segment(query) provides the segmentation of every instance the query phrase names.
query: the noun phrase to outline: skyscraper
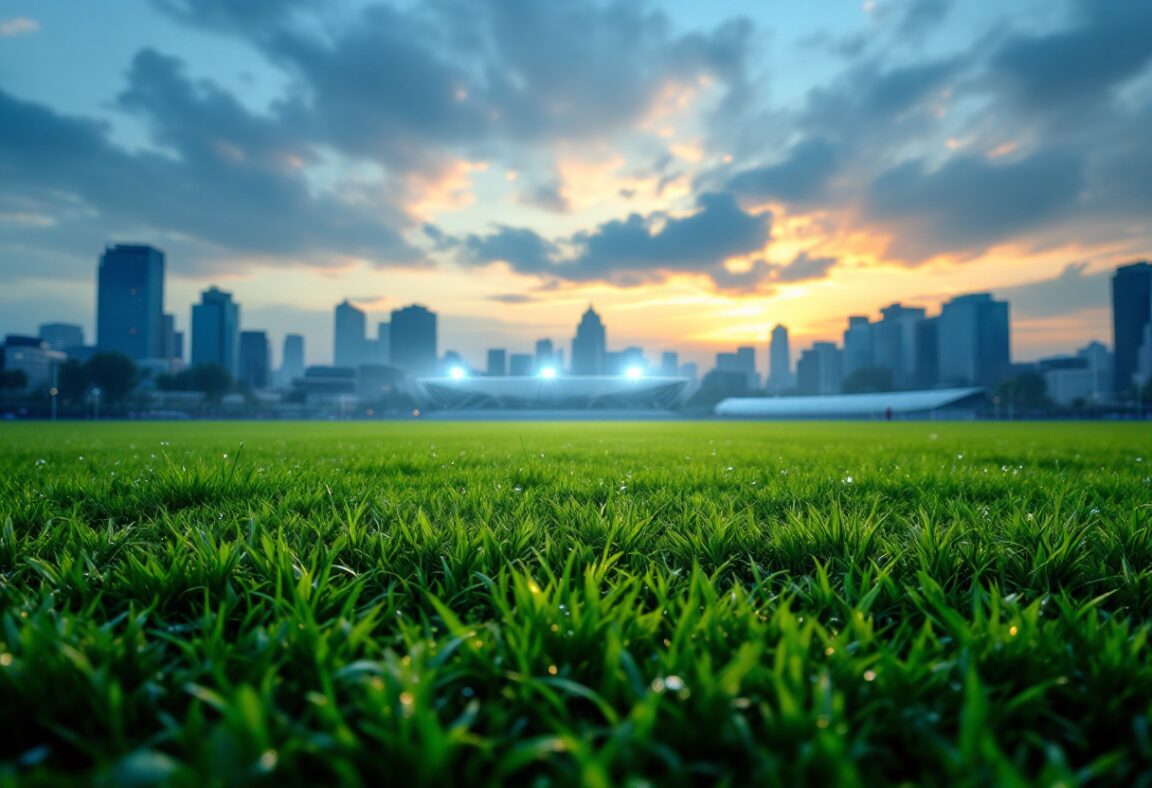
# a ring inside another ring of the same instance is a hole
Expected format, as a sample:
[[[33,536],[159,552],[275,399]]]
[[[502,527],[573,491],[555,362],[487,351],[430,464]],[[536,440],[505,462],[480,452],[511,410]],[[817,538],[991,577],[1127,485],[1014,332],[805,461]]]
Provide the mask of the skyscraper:
[[[509,375],[515,377],[525,377],[530,376],[533,372],[534,356],[526,353],[513,353],[509,358]]]
[[[284,339],[283,346],[282,362],[280,370],[280,381],[282,386],[290,386],[292,379],[304,377],[305,369],[305,361],[304,338],[301,334],[287,334]]]
[[[797,392],[807,395],[828,395],[841,393],[843,380],[842,367],[842,351],[833,342],[815,342],[810,350],[803,351],[797,365]]]
[[[334,342],[334,365],[340,367],[353,367],[366,363],[365,353],[366,337],[366,317],[364,312],[352,304],[347,299],[335,307]]]
[[[148,245],[121,245],[107,246],[99,261],[97,300],[97,346],[101,350],[118,352],[138,360],[164,357],[163,316],[164,288],[164,253]]]
[[[555,355],[553,343],[551,339],[544,338],[536,341],[535,348],[535,366],[537,370],[543,369],[547,367],[553,367],[555,364]]]
[[[994,300],[989,293],[975,293],[955,297],[942,306],[937,329],[939,380],[946,385],[973,386],[994,386],[1008,373],[1010,362],[1009,308],[1007,302]]]
[[[268,387],[268,374],[270,366],[270,352],[269,341],[265,331],[241,331],[239,345],[238,380],[244,386],[250,389],[262,389]]]
[[[50,349],[58,351],[65,351],[70,348],[76,348],[84,345],[84,335],[82,327],[78,325],[62,323],[47,323],[39,326],[39,339],[47,343]]]
[[[182,358],[177,351],[176,333],[175,326],[175,316],[166,312],[163,316],[163,349],[162,358],[170,360]]]
[[[843,373],[846,378],[859,370],[874,367],[872,325],[867,316],[850,316],[848,326],[843,335]]]
[[[505,349],[498,349],[494,348],[487,351],[487,356],[486,375],[493,377],[503,377],[507,375],[507,355]]]
[[[201,293],[201,303],[193,305],[191,319],[191,365],[216,364],[222,366],[235,376],[237,372],[237,364],[240,314],[239,305],[234,302],[230,293],[213,286]]]
[[[679,364],[679,356],[677,351],[663,351],[661,358],[660,375],[665,376],[674,377],[680,375]]]
[[[874,366],[890,369],[895,388],[909,389],[915,385],[916,347],[917,324],[925,319],[925,309],[917,307],[906,307],[899,303],[895,303],[881,310],[882,320],[872,326]]]
[[[1152,321],[1152,265],[1145,260],[1116,268],[1112,280],[1113,338],[1113,386],[1116,393],[1124,392],[1131,385],[1144,336],[1145,326]]]
[[[776,325],[771,333],[771,340],[769,354],[769,378],[768,387],[771,392],[778,393],[791,389],[793,385],[791,370],[791,361],[788,329],[782,325]]]
[[[386,322],[379,322],[377,329],[377,338],[375,344],[375,364],[388,365],[391,363],[390,349],[390,323]]]
[[[392,312],[390,324],[390,354],[391,364],[400,368],[410,374],[419,375],[428,375],[436,372],[438,355],[437,344],[437,315],[422,305],[414,304]]]
[[[590,305],[582,317],[572,343],[571,372],[575,375],[595,375],[604,374],[604,358],[606,350],[606,329],[599,316]]]

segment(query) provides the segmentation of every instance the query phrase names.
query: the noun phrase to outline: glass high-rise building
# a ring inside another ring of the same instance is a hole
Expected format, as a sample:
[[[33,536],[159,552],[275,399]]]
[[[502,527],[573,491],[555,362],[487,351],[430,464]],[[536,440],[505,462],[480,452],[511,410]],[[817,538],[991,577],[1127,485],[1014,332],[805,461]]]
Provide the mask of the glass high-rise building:
[[[507,353],[505,349],[499,348],[494,348],[487,351],[487,355],[486,374],[491,377],[503,377],[507,375]]]
[[[97,298],[97,347],[102,351],[118,352],[136,360],[164,358],[165,342],[163,314],[165,257],[162,251],[146,245],[117,244],[107,247],[99,260]]]
[[[334,340],[334,365],[340,367],[355,367],[368,362],[365,351],[367,343],[366,334],[366,316],[364,312],[346,300],[335,307]]]
[[[843,335],[843,373],[846,378],[859,370],[874,367],[872,325],[867,316],[850,316],[848,327]]]
[[[599,316],[590,305],[582,317],[572,343],[571,372],[575,375],[596,375],[605,374],[606,329]]]
[[[266,331],[241,331],[239,342],[238,381],[249,389],[262,389],[267,388],[269,381],[270,359],[270,346]]]
[[[890,369],[895,387],[899,389],[913,388],[916,384],[917,342],[918,325],[926,318],[925,308],[904,306],[898,302],[881,309],[882,320],[872,326],[874,366]]]
[[[226,368],[234,377],[237,373],[240,314],[239,305],[234,302],[230,293],[213,286],[201,293],[201,303],[193,305],[191,319],[191,365],[215,364]]]
[[[1010,367],[1010,342],[1009,307],[1007,302],[994,300],[989,293],[975,293],[956,297],[942,305],[941,313],[937,319],[938,373],[941,384],[953,386],[993,386],[1008,374]]]
[[[437,315],[422,305],[414,304],[391,312],[389,339],[390,343],[390,363],[410,374],[417,375],[430,375],[436,373],[438,358],[437,325]]]
[[[1124,392],[1132,383],[1144,337],[1145,328],[1152,320],[1152,265],[1145,260],[1116,268],[1112,280],[1113,340],[1113,386],[1116,393]]]
[[[84,346],[84,335],[82,327],[78,325],[63,323],[47,323],[39,326],[39,338],[46,343],[51,350],[65,351],[71,348],[78,348]]]
[[[775,393],[786,391],[792,388],[793,384],[791,369],[791,360],[788,329],[782,325],[776,325],[772,331],[769,352],[769,374],[768,389]]]

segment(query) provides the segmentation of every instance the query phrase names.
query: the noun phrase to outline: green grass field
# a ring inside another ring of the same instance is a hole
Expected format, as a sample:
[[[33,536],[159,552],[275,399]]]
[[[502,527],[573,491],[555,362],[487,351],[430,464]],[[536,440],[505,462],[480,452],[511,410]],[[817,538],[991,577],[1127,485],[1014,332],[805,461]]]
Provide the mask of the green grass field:
[[[1145,425],[897,424],[166,424],[0,424],[0,782],[104,781],[113,784],[546,782],[608,786],[641,779],[656,783],[861,784],[883,781],[1152,785],[1152,429]]]

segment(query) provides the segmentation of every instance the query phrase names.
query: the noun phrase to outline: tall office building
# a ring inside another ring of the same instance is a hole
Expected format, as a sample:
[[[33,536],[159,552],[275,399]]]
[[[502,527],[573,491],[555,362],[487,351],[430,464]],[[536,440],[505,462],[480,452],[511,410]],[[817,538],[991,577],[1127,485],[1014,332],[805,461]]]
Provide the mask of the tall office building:
[[[797,392],[806,395],[829,395],[841,393],[843,383],[842,352],[833,342],[815,342],[811,348],[802,352],[797,364]]]
[[[665,376],[674,377],[680,375],[678,351],[663,351],[661,358],[660,375]]]
[[[301,334],[288,334],[284,336],[282,360],[279,379],[282,386],[290,386],[293,379],[302,378],[306,372],[304,338]]]
[[[46,323],[39,326],[39,339],[46,343],[49,349],[60,351],[65,351],[71,348],[76,348],[84,346],[84,335],[82,327],[78,325],[63,323]]]
[[[487,350],[487,357],[486,374],[491,377],[503,377],[507,375],[507,354],[505,349],[499,349],[495,348]]]
[[[938,316],[919,321],[916,325],[915,336],[916,344],[913,375],[913,385],[919,389],[930,389],[935,387],[940,380],[939,365],[939,326],[940,320]]]
[[[535,366],[537,370],[545,368],[554,368],[555,364],[555,353],[553,343],[551,339],[544,338],[536,341],[535,348]]]
[[[182,354],[178,352],[177,341],[177,333],[175,329],[175,316],[166,312],[163,316],[163,351],[162,358],[169,360],[182,360]]]
[[[722,352],[716,354],[716,371],[723,373],[738,373],[745,376],[747,390],[759,388],[759,379],[755,366],[755,348],[750,346],[742,346],[734,353]]]
[[[859,370],[874,367],[872,325],[867,316],[850,316],[848,326],[843,335],[843,373],[846,378]]]
[[[269,382],[270,356],[269,340],[265,331],[241,331],[239,343],[238,381],[244,386],[250,389],[260,389],[267,388]]]
[[[1112,280],[1113,340],[1113,385],[1115,393],[1121,393],[1127,390],[1132,383],[1144,337],[1145,326],[1152,322],[1152,265],[1145,260],[1116,268]]]
[[[377,338],[375,342],[375,363],[381,365],[387,365],[391,364],[390,347],[390,323],[386,322],[379,322],[377,328]]]
[[[338,367],[354,367],[368,362],[365,357],[366,337],[366,316],[364,312],[352,304],[347,299],[335,307],[333,364]]]
[[[771,333],[771,340],[769,352],[769,377],[768,386],[769,390],[775,393],[786,391],[792,388],[793,384],[791,369],[791,360],[788,329],[782,325],[776,325]]]
[[[164,291],[164,253],[148,245],[121,245],[107,246],[99,261],[97,300],[97,345],[100,350],[118,352],[137,360],[162,358],[165,350],[163,315]]]
[[[215,364],[222,366],[235,376],[237,372],[240,315],[239,305],[234,302],[230,293],[213,286],[201,293],[201,303],[193,305],[191,317],[191,365]]]
[[[916,342],[918,323],[925,319],[925,309],[917,307],[906,307],[899,303],[895,303],[881,310],[882,320],[872,326],[874,366],[890,369],[895,388],[905,389],[915,387],[915,372],[917,351]]]
[[[391,312],[390,331],[390,354],[391,364],[400,368],[409,374],[420,375],[434,374],[437,367],[438,352],[437,347],[437,315],[422,305],[411,305]]]
[[[994,386],[1008,373],[1010,365],[1009,307],[1007,302],[994,300],[989,293],[976,293],[958,296],[943,305],[938,320],[938,347],[939,379],[945,386]]]
[[[575,375],[599,375],[605,373],[606,329],[599,316],[590,305],[582,317],[572,343],[571,372]]]

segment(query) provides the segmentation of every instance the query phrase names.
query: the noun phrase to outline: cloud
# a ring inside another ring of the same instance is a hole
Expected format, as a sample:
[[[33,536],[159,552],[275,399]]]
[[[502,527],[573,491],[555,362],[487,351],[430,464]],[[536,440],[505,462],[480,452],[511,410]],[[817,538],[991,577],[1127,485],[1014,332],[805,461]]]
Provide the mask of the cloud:
[[[563,193],[559,182],[553,179],[519,195],[518,200],[521,204],[537,207],[547,211],[560,214],[567,213],[572,209],[570,203]]]
[[[908,0],[907,5],[897,27],[897,33],[899,37],[907,39],[918,39],[941,24],[950,12],[953,0]]]
[[[40,28],[39,23],[34,19],[27,17],[15,17],[0,22],[0,38],[12,38],[37,32]]]
[[[710,193],[699,196],[695,211],[681,218],[660,213],[644,215],[634,213],[622,220],[612,220],[558,242],[549,241],[531,229],[500,226],[487,235],[470,235],[456,243],[464,264],[485,265],[502,261],[519,273],[571,282],[603,281],[625,286],[662,281],[674,273],[700,273],[721,278],[725,260],[761,251],[771,238],[771,212],[749,213],[741,209],[733,195],[724,193]]]
[[[1117,0],[1113,2],[1077,0],[1074,7],[1077,24],[1063,31],[1042,35],[1012,34],[1000,45],[989,59],[989,77],[1005,88],[1018,109],[1026,112],[1079,111],[1109,100],[1114,89],[1141,72],[1152,60],[1152,4],[1138,0]]]
[[[540,301],[539,297],[527,294],[519,293],[505,293],[486,296],[486,300],[509,305],[515,305],[532,303],[536,303]]]
[[[730,292],[767,294],[775,291],[777,285],[822,279],[826,278],[839,261],[833,257],[811,257],[805,252],[801,252],[789,262],[784,264],[768,262],[761,259],[755,260],[746,270],[732,271],[721,268],[710,273],[718,289]]]
[[[1059,151],[1043,151],[1016,161],[1004,162],[971,156],[954,156],[937,169],[929,169],[923,160],[909,160],[877,176],[868,188],[864,201],[865,216],[894,235],[889,253],[914,264],[941,253],[978,251],[997,243],[1038,229],[1075,209],[1083,186],[1083,163],[1076,154]]]
[[[775,164],[744,170],[733,176],[728,183],[728,188],[738,195],[753,198],[775,198],[790,202],[810,202],[823,196],[828,182],[834,173],[838,162],[838,153],[832,145],[822,138],[816,137],[802,141],[790,149],[785,159]]]
[[[1024,284],[995,289],[996,296],[1010,301],[1014,316],[1021,318],[1049,318],[1086,310],[1104,309],[1110,305],[1110,282],[1114,272],[1112,268],[1088,273],[1088,262],[1067,264],[1057,276]]]
[[[416,264],[423,255],[403,239],[404,214],[384,202],[364,206],[330,194],[315,192],[291,161],[294,155],[307,159],[308,153],[293,136],[271,120],[252,115],[209,83],[193,83],[184,76],[180,62],[146,50],[133,61],[127,90],[120,96],[121,105],[140,114],[166,152],[130,152],[110,142],[106,126],[0,93],[0,197],[16,195],[36,211],[56,218],[59,226],[51,232],[68,234],[70,224],[97,215],[105,238],[117,233],[194,245],[203,255],[240,254],[325,265],[343,256],[363,257],[382,264]]]

